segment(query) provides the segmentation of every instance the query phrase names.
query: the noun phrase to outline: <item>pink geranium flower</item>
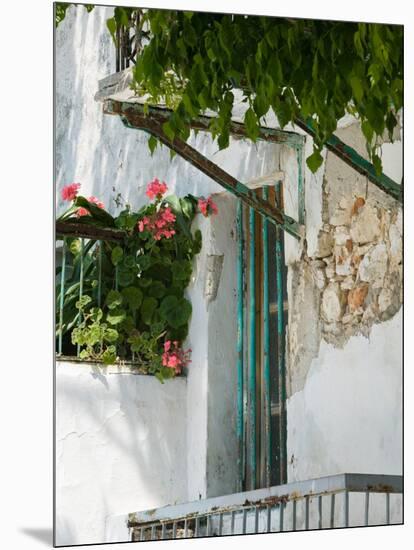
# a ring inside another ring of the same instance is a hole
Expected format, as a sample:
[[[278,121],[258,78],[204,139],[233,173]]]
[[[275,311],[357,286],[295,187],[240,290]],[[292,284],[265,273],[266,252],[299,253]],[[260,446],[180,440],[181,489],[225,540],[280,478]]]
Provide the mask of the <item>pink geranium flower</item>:
[[[152,201],[155,197],[158,200],[160,200],[165,192],[166,192],[168,188],[165,182],[160,182],[156,177],[153,181],[148,184],[146,192],[146,194]]]
[[[74,183],[64,186],[61,192],[62,199],[66,201],[71,201],[75,200],[76,197],[79,189],[80,189],[81,185],[80,183]]]
[[[100,200],[93,196],[92,196],[88,198],[88,202],[96,204],[99,208],[103,209],[105,208],[103,202],[100,201]],[[77,210],[77,215],[78,217],[90,215],[89,211],[85,208],[81,207]]]
[[[179,347],[179,342],[177,341],[172,342],[168,339],[164,344],[164,352],[162,356],[162,365],[174,369],[176,374],[181,373],[182,368],[192,361],[189,359],[192,350],[190,349],[185,351]]]
[[[99,208],[103,209],[105,208],[103,202],[101,201],[97,198],[93,196],[92,196],[88,198],[88,201],[93,203],[97,205]]]
[[[176,217],[169,207],[164,207],[149,217],[145,216],[142,220],[138,221],[137,226],[139,232],[147,231],[151,232],[154,239],[159,240],[163,237],[170,238],[175,234],[174,223],[176,221]]]
[[[218,210],[217,206],[213,201],[211,196],[206,199],[204,197],[200,197],[198,201],[198,206],[200,211],[203,215],[203,216],[207,217],[211,214],[217,214]]]

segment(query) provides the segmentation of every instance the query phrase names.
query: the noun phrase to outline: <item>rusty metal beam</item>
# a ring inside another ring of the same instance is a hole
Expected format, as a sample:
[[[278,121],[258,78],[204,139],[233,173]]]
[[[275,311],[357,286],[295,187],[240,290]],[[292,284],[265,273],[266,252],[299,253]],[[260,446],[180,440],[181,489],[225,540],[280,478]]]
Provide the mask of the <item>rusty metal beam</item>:
[[[325,144],[326,148],[359,173],[366,177],[370,181],[384,192],[398,201],[402,203],[403,198],[402,193],[402,186],[384,174],[377,174],[372,163],[363,158],[357,151],[345,143],[336,136],[332,135]],[[304,120],[300,119],[296,119],[294,123],[313,137],[315,136],[315,131],[311,119]]]
[[[248,205],[267,217],[274,223],[281,226],[291,235],[300,239],[303,233],[302,226],[292,218],[286,215],[283,211],[260,198],[255,193],[185,142],[177,137],[172,140],[165,135],[162,126],[166,119],[157,115],[158,109],[150,109],[150,116],[145,115],[143,106],[139,104],[124,103],[113,100],[104,100],[104,114],[118,115],[127,127],[145,131],[154,136],[162,143],[174,151],[224,188],[242,200]]]

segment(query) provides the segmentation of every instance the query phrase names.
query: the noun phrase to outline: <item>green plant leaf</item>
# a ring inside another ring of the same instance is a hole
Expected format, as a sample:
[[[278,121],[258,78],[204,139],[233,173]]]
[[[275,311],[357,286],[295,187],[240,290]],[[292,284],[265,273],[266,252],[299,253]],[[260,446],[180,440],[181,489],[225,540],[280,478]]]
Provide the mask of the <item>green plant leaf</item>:
[[[323,158],[319,151],[315,150],[314,150],[313,154],[309,156],[306,160],[306,162],[310,170],[314,173],[315,173],[322,164],[323,162]]]
[[[166,291],[166,288],[164,284],[160,281],[154,281],[149,288],[148,291],[149,296],[155,297],[156,298],[160,298],[165,295]]]
[[[112,251],[111,256],[111,260],[112,262],[115,266],[119,264],[123,257],[123,249],[119,246],[115,246]]]
[[[76,301],[75,308],[83,310],[92,300],[92,298],[91,297],[87,295],[82,295],[84,296],[81,296],[77,302]]]
[[[144,255],[140,255],[137,259],[136,262],[140,269],[143,271],[147,270],[152,264],[153,262],[153,258],[148,254],[142,254]]]
[[[127,269],[123,268],[125,269],[119,269],[118,274],[118,281],[120,286],[123,287],[127,287],[133,284],[135,279],[136,279],[136,274],[134,270]]]
[[[116,28],[117,26],[116,21],[114,17],[113,17],[106,19],[106,24],[109,31],[115,44],[116,44]]]
[[[105,365],[114,364],[116,360],[116,346],[112,345],[107,347],[107,348],[102,355],[102,360]]]
[[[115,290],[110,290],[106,298],[106,303],[109,309],[112,310],[116,308],[121,305],[123,301],[123,297],[119,291]]]
[[[140,306],[142,302],[143,297],[143,293],[139,288],[135,287],[127,287],[122,290],[122,295],[125,302],[132,311],[137,310]]]
[[[174,261],[171,267],[173,275],[174,281],[187,280],[191,275],[192,269],[192,265],[190,261],[186,260],[182,260],[180,261]]]
[[[152,135],[151,134],[148,140],[148,145],[152,156],[158,144],[158,140]]]
[[[107,314],[106,318],[108,322],[112,325],[116,325],[121,323],[121,322],[125,320],[126,316],[126,311],[122,309],[119,308],[117,309],[112,310]]]
[[[115,225],[114,218],[107,212],[93,203],[88,201],[85,197],[79,196],[74,200],[74,205],[85,208],[91,214],[92,218],[99,222],[108,227],[114,227]],[[77,220],[79,222],[85,221],[83,222],[89,223],[88,217],[86,216]]]
[[[175,328],[177,328],[187,323],[191,315],[192,310],[191,303],[184,298],[179,299],[175,296],[168,295],[164,298],[161,303],[160,310],[162,317],[166,320],[168,324]]]
[[[148,297],[143,300],[140,310],[142,320],[145,324],[150,325],[151,323],[152,317],[154,312],[158,305],[158,303],[156,299],[152,297]]]
[[[119,335],[117,330],[108,328],[104,332],[104,340],[107,342],[112,343],[117,341]]]

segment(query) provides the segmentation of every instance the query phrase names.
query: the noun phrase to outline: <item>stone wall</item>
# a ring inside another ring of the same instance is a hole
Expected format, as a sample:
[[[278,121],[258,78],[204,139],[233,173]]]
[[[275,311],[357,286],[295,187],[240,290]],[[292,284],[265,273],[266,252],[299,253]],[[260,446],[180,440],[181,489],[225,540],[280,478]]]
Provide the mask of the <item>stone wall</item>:
[[[301,387],[311,359],[317,356],[321,339],[343,349],[351,336],[360,334],[368,337],[373,324],[388,320],[398,312],[402,303],[402,212],[401,205],[381,191],[331,153],[328,153],[323,168],[321,207],[321,221],[316,244],[308,255],[306,240],[299,262],[290,263],[290,308],[288,345],[292,387],[291,393]],[[353,124],[337,133],[342,133],[345,142],[364,154],[364,143],[358,124]]]
[[[328,151],[324,164],[315,176],[306,172],[307,222],[306,238],[299,260],[289,263],[288,283],[289,321],[287,337],[288,421],[288,480],[292,481],[345,472],[401,474],[402,467],[402,209],[400,205]],[[384,173],[401,182],[401,143],[397,134],[395,143],[383,143]],[[337,131],[338,137],[365,156],[365,145],[356,121]],[[315,223],[308,225],[309,213]]]

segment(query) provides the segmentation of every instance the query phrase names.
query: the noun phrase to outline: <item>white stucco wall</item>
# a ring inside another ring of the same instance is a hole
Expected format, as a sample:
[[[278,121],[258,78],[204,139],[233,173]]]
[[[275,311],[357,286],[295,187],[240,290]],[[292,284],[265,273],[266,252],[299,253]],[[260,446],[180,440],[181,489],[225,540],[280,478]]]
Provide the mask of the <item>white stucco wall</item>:
[[[180,377],[162,385],[155,377],[142,375],[109,373],[95,366],[70,362],[57,362],[56,371],[56,543],[60,545],[98,543],[105,541],[105,520],[108,516],[126,513],[133,509],[156,507],[167,503],[185,501],[187,496],[186,411],[186,378]]]
[[[93,100],[100,80],[114,71],[113,47],[105,23],[111,9],[97,7],[89,14],[81,7],[70,7],[56,34],[56,203],[58,215],[68,206],[60,198],[61,187],[74,181],[82,184],[81,191],[85,196],[96,195],[112,214],[117,212],[113,199],[119,191],[136,210],[146,201],[145,187],[155,177],[166,181],[172,193],[202,195],[215,193],[220,215],[211,220],[198,215],[193,226],[201,228],[203,235],[203,249],[195,261],[192,281],[188,289],[193,311],[186,347],[192,348],[192,361],[188,369],[186,389],[179,380],[161,386],[155,378],[130,375],[96,375],[73,364],[60,366],[57,371],[57,407],[61,419],[57,426],[57,539],[68,543],[104,541],[105,517],[178,501],[187,501],[236,490],[235,379],[235,323],[236,282],[235,277],[235,199],[222,192],[222,188],[178,156],[171,161],[168,149],[160,147],[151,158],[145,133],[125,128],[118,117],[103,115],[101,104]],[[201,132],[190,137],[190,144],[241,181],[247,181],[279,170],[279,145],[262,142],[253,147],[243,140],[232,140],[230,148],[220,153],[208,134]],[[151,471],[125,452],[121,452],[116,438],[113,443],[105,430],[96,437],[96,433],[115,411],[120,431],[140,443],[140,453],[148,459],[158,451],[151,438],[142,438],[141,418],[145,424],[157,421],[159,434],[170,433],[169,470],[163,471],[163,456],[154,461]],[[212,255],[225,255],[217,299],[209,303],[204,296],[208,258]],[[94,423],[74,428],[70,415],[79,404],[78,394],[82,395],[83,417],[88,418],[97,408]],[[95,444],[107,461],[95,464],[95,476],[91,475],[90,458]],[[171,399],[176,403],[177,411],[172,426],[167,411]],[[121,481],[110,473],[113,464],[119,465]],[[140,400],[145,413],[139,419],[134,408]],[[63,391],[71,379],[72,392]]]
[[[203,231],[203,250],[194,263],[194,277],[188,290],[193,310],[187,346],[193,349],[187,378],[171,381],[162,386],[155,378],[135,375],[95,373],[91,367],[59,363],[57,370],[57,544],[104,542],[105,517],[180,501],[192,500],[234,491],[236,471],[235,408],[235,370],[229,369],[235,360],[235,268],[234,200],[224,194],[216,195],[221,215],[208,221],[199,215],[194,223]],[[401,473],[401,313],[391,320],[374,326],[369,339],[356,335],[341,349],[323,343],[311,364],[302,390],[288,399],[288,481],[347,471]],[[57,213],[67,206],[60,200],[60,190],[66,183],[81,182],[83,195],[99,197],[111,213],[117,212],[113,199],[119,191],[135,210],[145,201],[145,186],[154,176],[166,181],[171,191],[180,195],[221,193],[223,189],[178,156],[171,161],[167,148],[159,148],[151,158],[145,133],[125,128],[119,118],[102,114],[102,105],[94,100],[99,80],[114,72],[114,52],[105,23],[112,10],[97,6],[89,15],[82,7],[70,7],[56,34],[56,165]],[[208,134],[200,133],[189,140],[195,148],[243,182],[279,170],[285,171],[286,207],[290,215],[297,219],[297,166],[294,152],[273,144],[260,142],[253,146],[241,140],[231,142],[231,147],[220,153]],[[315,251],[321,225],[323,166],[315,176],[305,169],[306,236],[309,256]],[[223,255],[224,260],[217,300],[208,304],[203,294],[209,255]],[[385,144],[384,160],[385,172],[396,179],[400,174],[401,143]],[[295,239],[285,236],[287,263],[299,262],[302,252]],[[310,153],[312,140],[307,140],[305,155]]]
[[[369,339],[362,336],[353,336],[343,350],[322,342],[318,357],[312,362],[303,390],[294,394],[288,401],[287,407],[288,425],[288,481],[306,480],[311,478],[345,472],[354,473],[402,474],[402,316],[400,311],[392,320],[374,326]]]

